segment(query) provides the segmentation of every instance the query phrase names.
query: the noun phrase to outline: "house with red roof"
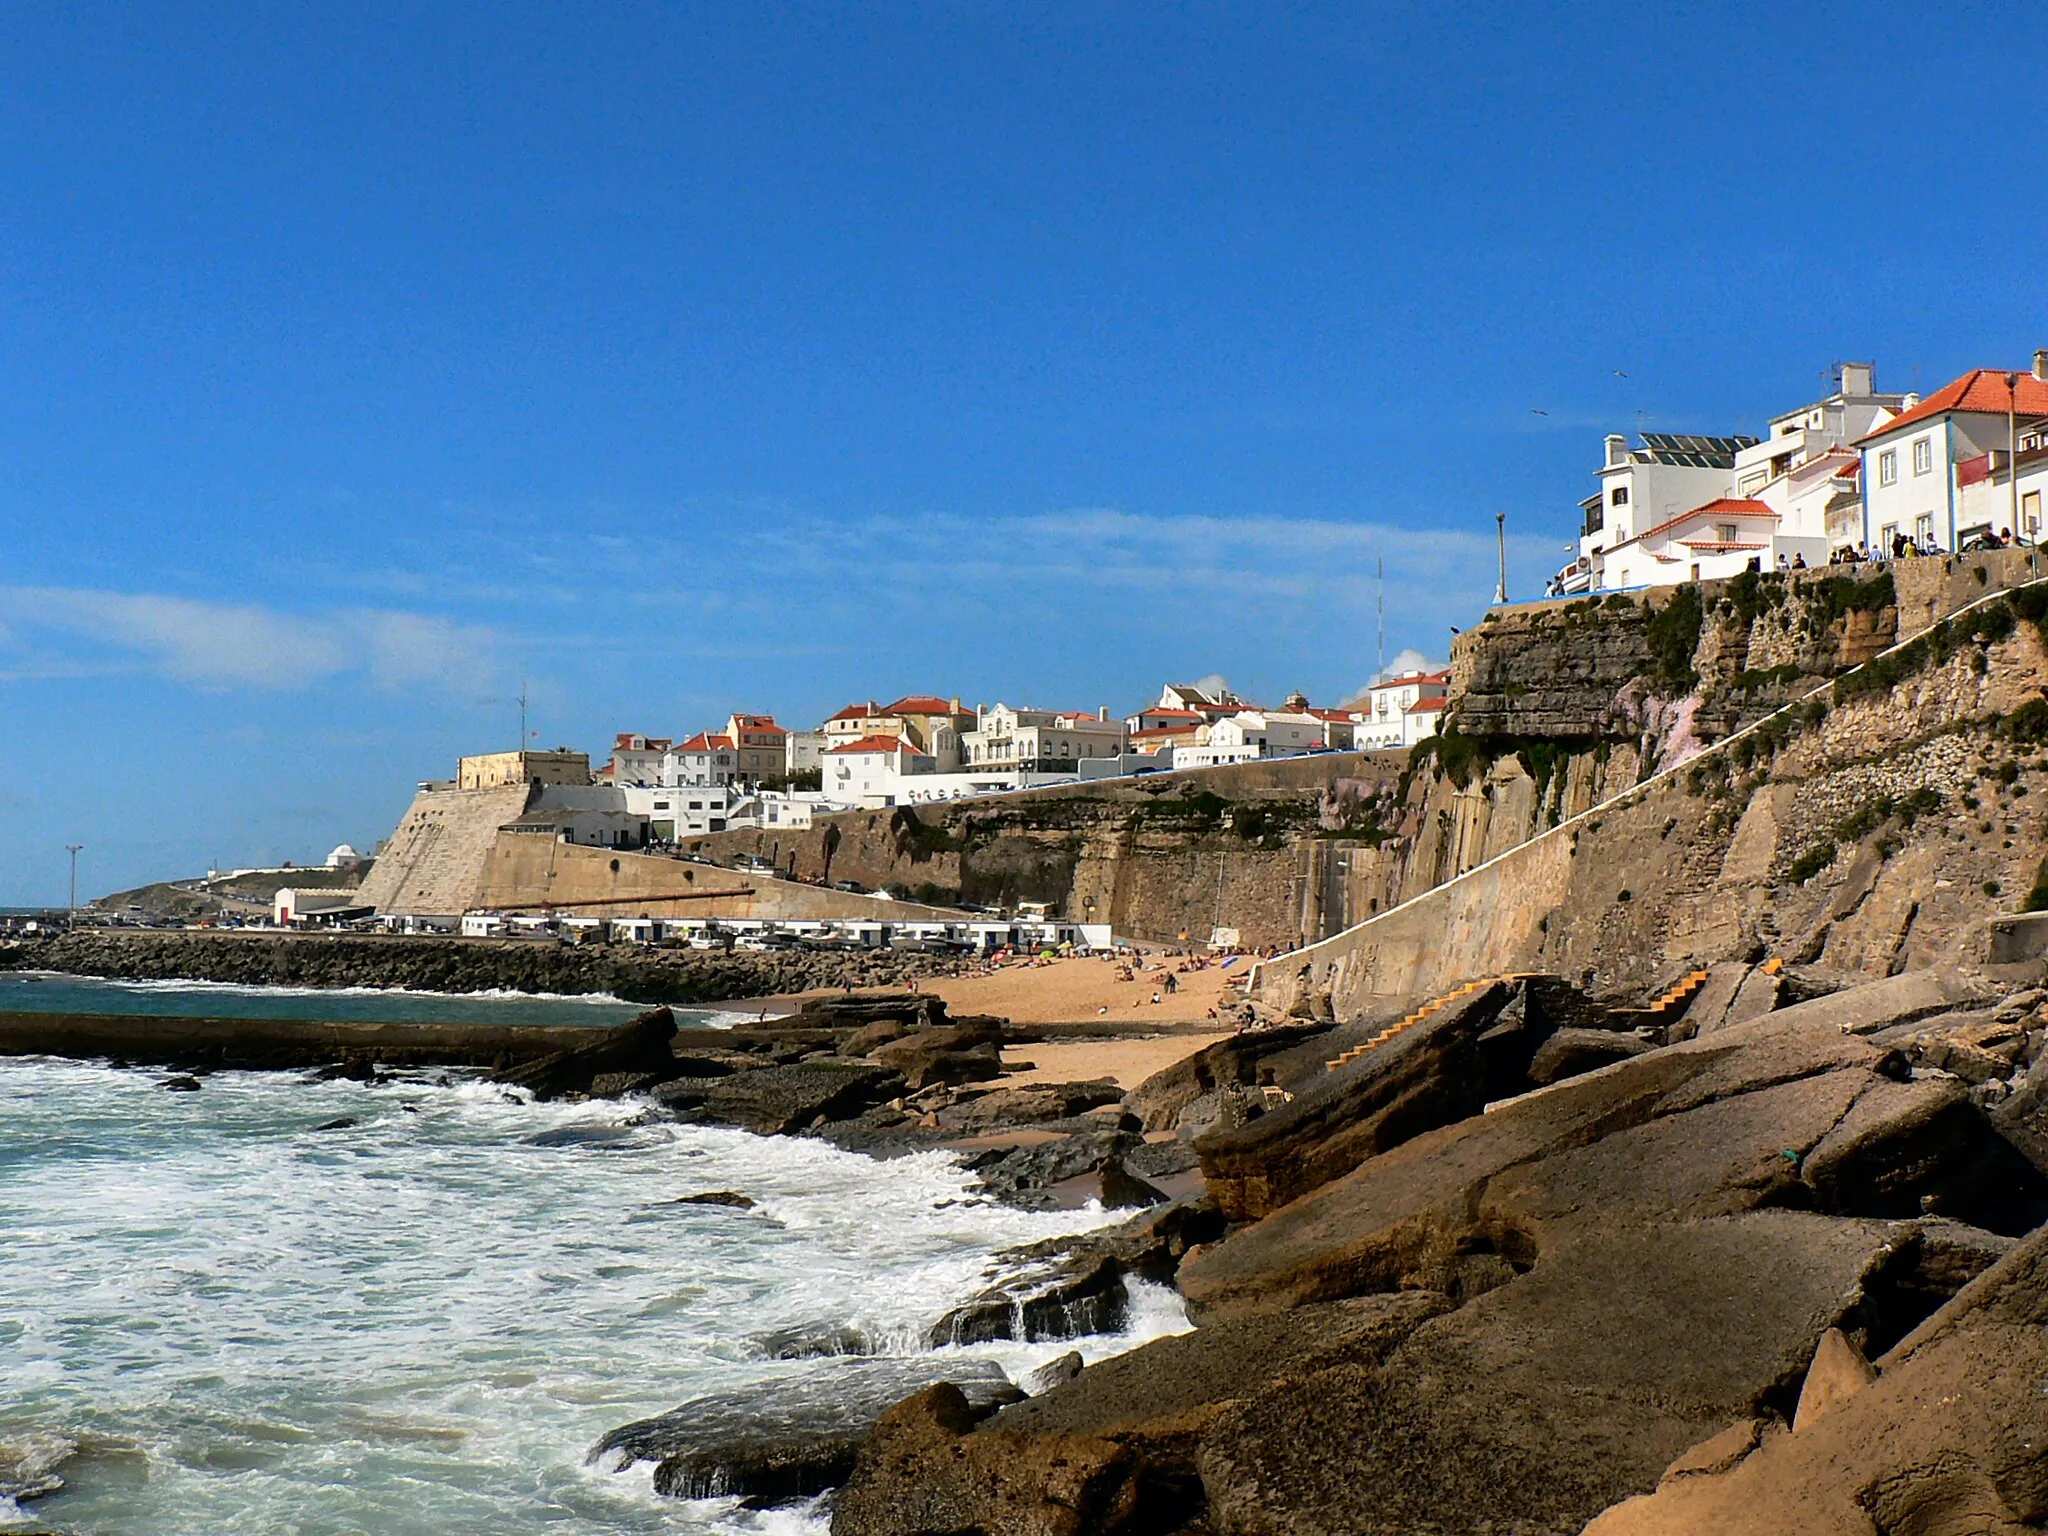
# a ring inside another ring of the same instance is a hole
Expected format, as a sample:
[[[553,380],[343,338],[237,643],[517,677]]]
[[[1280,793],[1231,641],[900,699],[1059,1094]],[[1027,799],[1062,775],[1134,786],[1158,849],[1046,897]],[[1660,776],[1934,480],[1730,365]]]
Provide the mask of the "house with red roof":
[[[1353,710],[1360,718],[1354,734],[1354,745],[1361,750],[1379,750],[1411,745],[1419,738],[1413,733],[1426,722],[1430,728],[1421,734],[1431,734],[1448,692],[1449,671],[1440,669],[1408,672],[1387,677],[1370,685]],[[1416,710],[1415,705],[1437,705],[1436,710]]]
[[[2035,352],[2032,370],[1974,369],[1910,406],[1857,441],[1865,506],[1864,535],[1875,552],[1889,553],[1898,539],[1910,539],[1923,549],[1955,551],[1988,534],[2011,533],[2035,541],[2042,531],[2040,484],[2028,485],[2030,465],[2019,462],[2022,439],[2036,422],[2048,417],[2048,348]],[[2030,488],[2037,499],[2025,501]]]
[[[1585,517],[1576,559],[1552,580],[1551,590],[1561,594],[1671,584],[1793,564],[1816,565],[1861,536],[1856,441],[1892,422],[1912,397],[1878,392],[1871,363],[1842,363],[1832,395],[1771,418],[1765,437],[1643,433],[1641,447],[1631,448],[1625,435],[1608,436],[1599,492],[1580,504]]]
[[[951,772],[963,764],[962,737],[977,726],[977,713],[964,707],[960,699],[926,695],[908,695],[884,705],[872,699],[847,706],[824,722],[820,730],[827,740],[827,750],[877,734],[900,736],[918,750],[934,758],[940,772]]]
[[[699,733],[669,750],[664,761],[662,783],[672,786],[730,786],[738,775],[738,745],[733,737],[723,734]]]
[[[928,775],[936,771],[936,758],[920,750],[900,734],[881,732],[830,746],[822,756],[823,792],[830,800],[872,808],[891,807],[900,802],[902,780],[915,775]]]

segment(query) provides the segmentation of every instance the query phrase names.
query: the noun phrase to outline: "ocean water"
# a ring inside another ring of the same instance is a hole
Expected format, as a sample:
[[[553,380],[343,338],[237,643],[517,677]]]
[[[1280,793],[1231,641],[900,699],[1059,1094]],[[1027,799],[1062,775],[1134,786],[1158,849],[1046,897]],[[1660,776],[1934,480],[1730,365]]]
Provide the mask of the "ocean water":
[[[0,1442],[59,1436],[77,1448],[57,1469],[68,1486],[0,1517],[85,1536],[372,1536],[787,1531],[820,1527],[814,1507],[749,1513],[732,1501],[677,1502],[653,1495],[648,1466],[612,1473],[586,1461],[604,1431],[706,1392],[748,1386],[807,1366],[765,1360],[755,1340],[776,1328],[854,1325],[908,1353],[939,1314],[977,1290],[994,1249],[1100,1223],[1100,1211],[1023,1213],[974,1200],[954,1159],[934,1152],[880,1163],[808,1141],[665,1123],[631,1102],[535,1106],[468,1075],[441,1087],[426,1073],[378,1087],[276,1074],[214,1073],[199,1093],[164,1092],[158,1073],[41,1058],[0,1059]],[[1075,1342],[1092,1358],[1187,1325],[1170,1292],[1146,1291],[1131,1335]],[[1017,1374],[1074,1344],[976,1346]],[[675,1204],[682,1195],[730,1188],[760,1202],[753,1211]]]
[[[129,981],[38,972],[0,972],[0,1012],[102,1013],[119,1015],[248,1017],[353,1021],[599,1026],[628,1020],[644,1007],[607,994],[570,995],[497,992],[450,994],[366,987],[336,988],[253,987],[201,981]],[[681,1023],[723,1023],[737,1016],[722,1012],[677,1010]]]

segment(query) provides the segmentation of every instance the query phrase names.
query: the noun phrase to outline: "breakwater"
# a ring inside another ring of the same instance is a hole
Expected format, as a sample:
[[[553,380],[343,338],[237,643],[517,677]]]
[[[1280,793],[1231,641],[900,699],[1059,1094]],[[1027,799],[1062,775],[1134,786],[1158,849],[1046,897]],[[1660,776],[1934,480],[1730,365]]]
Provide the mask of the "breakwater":
[[[951,961],[919,954],[804,951],[760,954],[660,950],[625,946],[572,946],[551,941],[449,938],[354,934],[320,935],[188,930],[90,929],[39,940],[0,942],[0,970],[36,970],[132,980],[201,980],[249,986],[346,988],[367,986],[437,992],[607,993],[630,1002],[693,1005],[824,989],[893,986],[942,971]]]

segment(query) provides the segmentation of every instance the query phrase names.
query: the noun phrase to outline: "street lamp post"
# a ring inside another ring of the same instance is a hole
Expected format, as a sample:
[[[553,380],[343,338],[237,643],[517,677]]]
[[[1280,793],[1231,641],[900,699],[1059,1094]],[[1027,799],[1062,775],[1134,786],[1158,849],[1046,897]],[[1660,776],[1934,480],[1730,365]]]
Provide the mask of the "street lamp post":
[[[70,876],[69,899],[67,910],[67,928],[75,927],[77,858],[84,845],[70,844],[65,846],[70,857]]]
[[[2019,510],[2019,488],[2017,470],[2017,435],[2016,431],[2018,374],[2010,372],[2006,375],[2009,395],[2008,425],[2009,429],[2008,466],[2010,530],[2017,539],[2021,533]]]
[[[1508,600],[1505,577],[1505,553],[1504,534],[1505,512],[1497,512],[1496,517],[1499,554],[1499,575],[1496,592],[1493,600],[1496,605],[1506,604]]]

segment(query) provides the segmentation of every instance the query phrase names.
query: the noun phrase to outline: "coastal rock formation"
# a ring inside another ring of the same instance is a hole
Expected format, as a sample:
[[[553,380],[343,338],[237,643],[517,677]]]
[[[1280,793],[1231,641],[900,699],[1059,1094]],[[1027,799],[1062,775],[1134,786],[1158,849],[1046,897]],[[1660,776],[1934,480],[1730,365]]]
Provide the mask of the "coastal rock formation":
[[[537,1100],[557,1099],[569,1094],[619,1093],[650,1084],[669,1073],[675,1060],[671,1045],[678,1029],[671,1009],[662,1007],[646,1011],[612,1030],[598,1042],[554,1054],[495,1074],[494,1080],[529,1090]]]
[[[1839,1384],[1824,1416],[1801,1414],[1795,1426],[1739,1424],[1682,1456],[1666,1470],[1655,1492],[1618,1504],[1586,1527],[1586,1536],[1853,1536],[1962,1532],[2017,1536],[2048,1524],[2048,1392],[2048,1232],[2041,1232],[1973,1281],[1956,1299],[1877,1360],[1875,1371]],[[1827,1369],[1826,1356],[1816,1353],[1812,1371]]]
[[[653,1460],[656,1490],[680,1498],[742,1496],[767,1502],[789,1502],[839,1485],[851,1470],[860,1443],[883,1412],[910,1392],[944,1381],[955,1394],[968,1421],[1024,1396],[994,1363],[976,1360],[844,1358],[740,1391],[696,1398],[663,1415],[621,1426],[601,1439],[591,1456],[618,1465]]]

